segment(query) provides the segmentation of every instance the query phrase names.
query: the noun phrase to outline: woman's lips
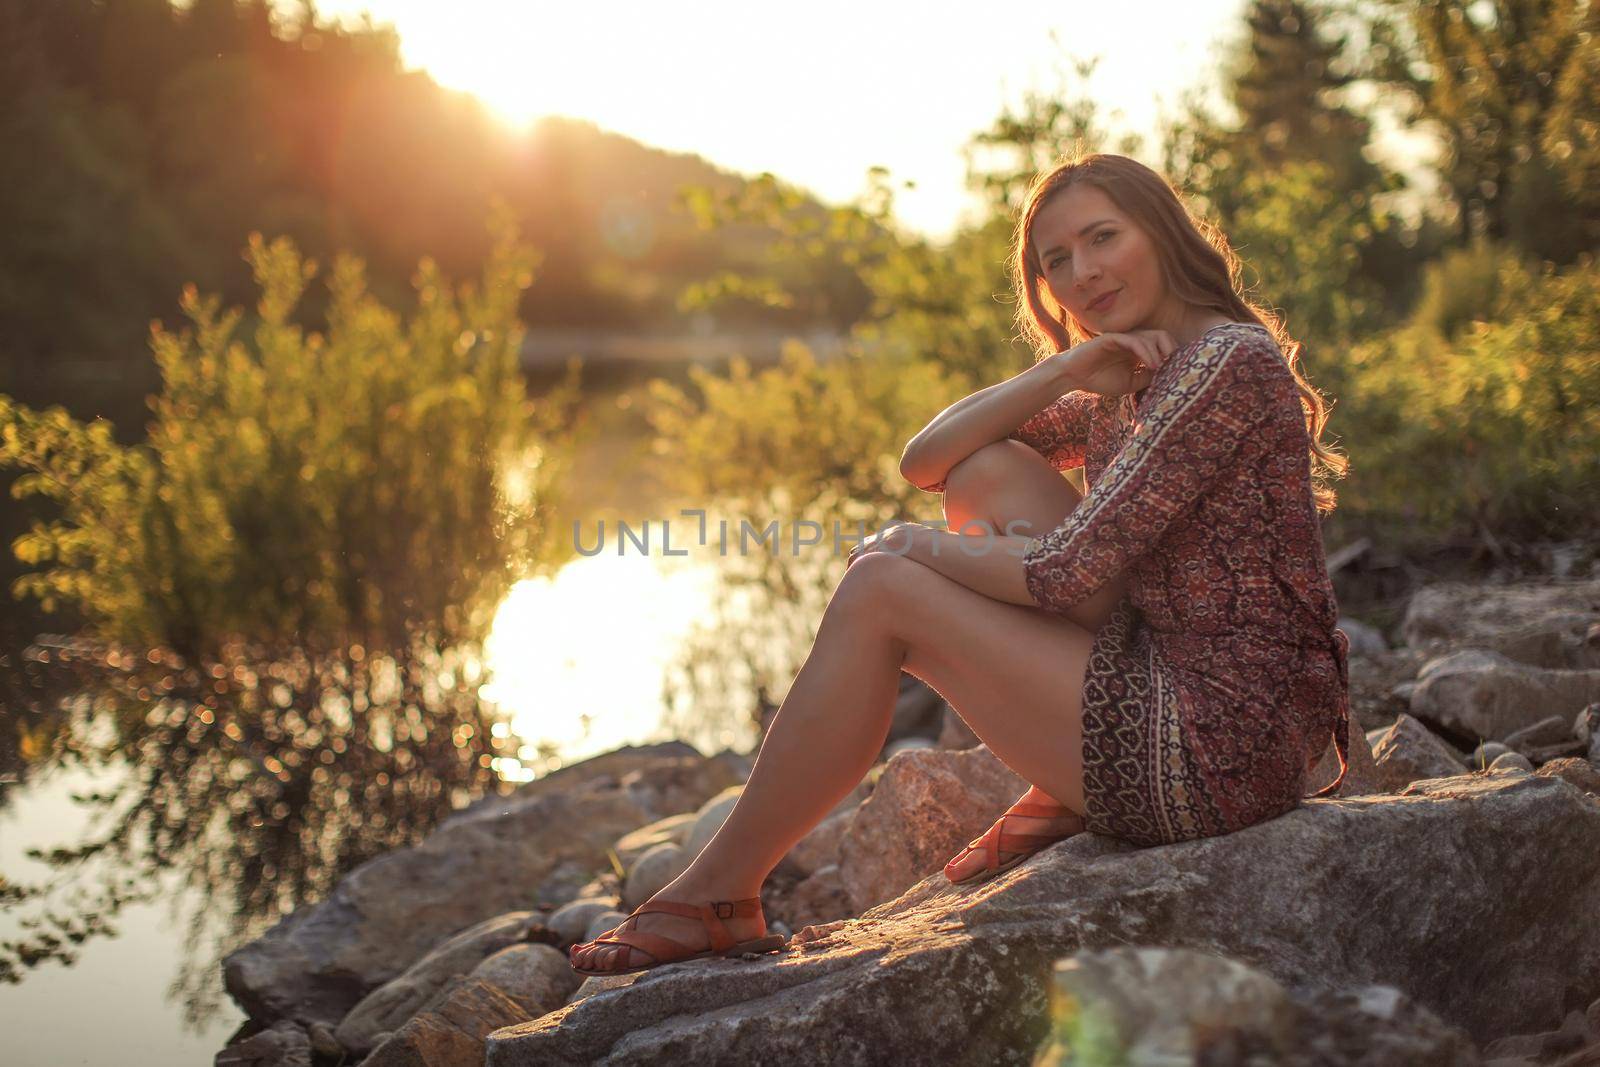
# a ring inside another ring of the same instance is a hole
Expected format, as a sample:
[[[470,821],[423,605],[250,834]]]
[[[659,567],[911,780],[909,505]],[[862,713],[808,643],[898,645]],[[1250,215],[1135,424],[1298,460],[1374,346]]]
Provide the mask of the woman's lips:
[[[1088,306],[1091,311],[1102,312],[1108,310],[1114,302],[1118,293],[1120,293],[1120,289],[1103,295]]]

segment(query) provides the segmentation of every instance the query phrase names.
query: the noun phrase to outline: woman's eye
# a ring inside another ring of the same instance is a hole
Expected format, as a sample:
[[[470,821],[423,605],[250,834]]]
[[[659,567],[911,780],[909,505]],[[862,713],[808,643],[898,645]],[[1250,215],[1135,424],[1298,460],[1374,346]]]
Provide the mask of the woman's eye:
[[[1056,256],[1048,263],[1048,269],[1053,271],[1064,261],[1064,257]]]
[[[1097,244],[1100,237],[1108,237],[1112,235],[1114,231],[1102,231],[1100,235],[1096,238]]]

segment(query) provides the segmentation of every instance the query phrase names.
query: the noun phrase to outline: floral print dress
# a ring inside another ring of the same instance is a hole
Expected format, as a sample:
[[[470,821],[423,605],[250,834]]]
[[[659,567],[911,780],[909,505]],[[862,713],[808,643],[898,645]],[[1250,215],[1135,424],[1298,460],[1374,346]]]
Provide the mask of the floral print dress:
[[[1299,805],[1308,774],[1333,736],[1341,764],[1336,780],[1312,796],[1332,795],[1348,769],[1348,637],[1337,625],[1337,605],[1327,570],[1310,481],[1310,440],[1296,383],[1272,332],[1255,323],[1226,323],[1171,354],[1145,391],[1115,399],[1077,390],[1053,402],[1010,435],[1038,450],[1058,471],[1084,465],[1088,493],[1058,528],[1029,539],[1022,558],[1027,588],[1041,609],[1058,613],[1086,599],[1120,571],[1128,573],[1128,591],[1094,639],[1083,690],[1083,762],[1087,828],[1147,845],[1223,834],[1275,817]]]

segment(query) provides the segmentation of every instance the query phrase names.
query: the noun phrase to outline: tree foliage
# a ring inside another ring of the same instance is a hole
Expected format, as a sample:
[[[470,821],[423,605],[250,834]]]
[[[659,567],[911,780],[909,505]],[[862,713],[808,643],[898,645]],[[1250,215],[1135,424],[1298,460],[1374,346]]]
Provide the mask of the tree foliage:
[[[1372,44],[1362,64],[1364,75],[1389,90],[1405,121],[1431,130],[1441,141],[1440,177],[1455,207],[1460,237],[1509,241],[1555,263],[1568,263],[1600,243],[1600,153],[1596,75],[1600,70],[1600,8],[1590,0],[1483,0],[1473,3],[1462,0],[1380,0],[1364,7]]]
[[[415,273],[416,311],[405,319],[367,292],[364,265],[356,256],[337,256],[329,280],[328,333],[305,332],[290,319],[317,269],[288,239],[251,238],[246,256],[261,292],[254,317],[188,287],[180,305],[191,326],[175,334],[155,324],[150,343],[163,380],[144,442],[120,446],[105,419],[82,424],[60,408],[40,412],[0,396],[0,465],[22,470],[12,495],[45,497],[58,511],[18,539],[15,553],[33,569],[17,580],[15,591],[76,612],[105,636],[206,657],[239,637],[274,647],[406,649],[417,640],[440,646],[478,638],[512,578],[551,553],[542,523],[560,485],[575,394],[572,379],[534,405],[526,397],[519,367],[517,297],[531,283],[534,256],[503,217],[480,280],[453,289],[426,258]]]

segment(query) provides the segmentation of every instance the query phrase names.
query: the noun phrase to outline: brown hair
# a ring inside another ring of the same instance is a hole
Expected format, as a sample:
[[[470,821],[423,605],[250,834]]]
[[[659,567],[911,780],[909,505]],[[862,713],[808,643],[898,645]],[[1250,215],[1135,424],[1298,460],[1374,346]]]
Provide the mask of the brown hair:
[[[1299,390],[1311,440],[1313,498],[1318,511],[1332,511],[1337,496],[1318,470],[1319,463],[1339,477],[1348,469],[1348,457],[1319,440],[1330,409],[1323,396],[1303,377],[1296,365],[1303,351],[1275,313],[1239,296],[1240,261],[1220,229],[1192,215],[1168,180],[1132,158],[1097,152],[1064,161],[1035,177],[1028,188],[1017,222],[1010,265],[1016,298],[1016,324],[1041,359],[1096,336],[1056,302],[1044,286],[1031,226],[1044,203],[1073,184],[1086,183],[1100,189],[1151,237],[1166,284],[1178,298],[1190,304],[1215,310],[1237,321],[1258,323],[1272,334],[1283,351]]]

